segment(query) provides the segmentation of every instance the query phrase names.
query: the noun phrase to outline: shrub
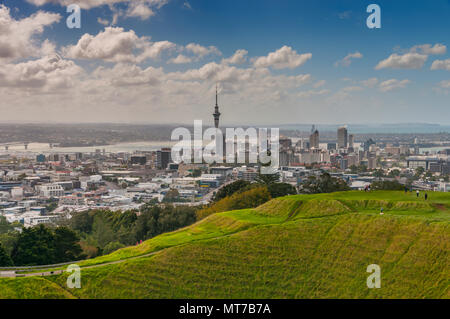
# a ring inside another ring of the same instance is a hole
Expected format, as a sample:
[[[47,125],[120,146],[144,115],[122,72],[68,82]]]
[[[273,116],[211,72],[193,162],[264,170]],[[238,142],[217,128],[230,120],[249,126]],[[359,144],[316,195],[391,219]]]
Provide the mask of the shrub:
[[[197,219],[201,219],[215,213],[248,208],[253,208],[261,205],[271,199],[271,196],[266,186],[258,186],[245,191],[236,193],[231,196],[226,197],[206,208],[202,209],[197,212]]]

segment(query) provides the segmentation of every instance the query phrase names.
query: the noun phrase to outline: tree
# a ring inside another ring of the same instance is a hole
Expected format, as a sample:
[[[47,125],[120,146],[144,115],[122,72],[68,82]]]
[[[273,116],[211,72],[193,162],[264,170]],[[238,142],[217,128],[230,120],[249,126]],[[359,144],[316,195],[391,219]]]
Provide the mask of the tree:
[[[403,190],[405,189],[405,185],[400,184],[398,181],[376,181],[371,184],[371,189],[374,190]]]
[[[302,192],[310,194],[321,193],[327,193],[350,190],[350,188],[345,181],[340,178],[333,177],[328,173],[323,173],[319,178],[312,176],[308,177],[306,181],[302,183],[301,188]]]
[[[13,230],[14,228],[11,223],[10,224],[4,216],[0,216],[0,234],[7,233]]]
[[[54,239],[55,243],[55,259],[59,262],[75,261],[84,258],[82,254],[82,249],[79,243],[80,238],[74,231],[66,227],[59,227],[54,230],[55,235]]]
[[[195,169],[187,176],[192,177],[200,177],[202,173],[202,170],[200,169]]]
[[[276,183],[268,185],[268,190],[272,198],[280,197],[289,195],[293,195],[297,194],[297,191],[295,187],[290,184],[284,183]]]
[[[3,247],[3,246],[0,242],[0,266],[5,267],[9,267],[14,265],[12,260],[11,258]]]
[[[78,243],[79,239],[75,232],[65,227],[60,227],[53,230],[41,224],[41,225],[31,228],[24,228],[18,237],[12,252],[11,256],[16,266],[29,265],[43,265],[70,261],[82,258],[81,254],[82,250]]]
[[[228,196],[230,196],[237,192],[242,190],[248,188],[250,184],[250,182],[243,180],[238,180],[225,186],[219,189],[214,197],[214,201],[216,202]]]
[[[420,166],[416,168],[415,173],[415,174],[417,178],[421,176],[424,172],[426,170],[422,167]]]
[[[94,214],[89,211],[84,211],[86,212],[81,212],[74,214],[70,220],[70,224],[69,224],[71,228],[77,231],[85,233],[90,233],[92,232],[93,220],[93,216]]]
[[[378,177],[379,178],[384,176],[384,172],[383,169],[377,169],[371,174],[375,177]]]
[[[108,243],[114,241],[115,237],[115,234],[110,224],[105,217],[100,214],[96,214],[94,218],[94,222],[92,228],[92,235],[93,237],[101,248],[105,247]]]
[[[109,254],[121,248],[125,247],[124,245],[119,242],[110,242],[104,247],[103,252],[105,254]]]
[[[24,228],[21,234],[19,235],[18,240],[14,248],[11,256],[15,265],[19,266],[24,265],[42,265],[56,263],[55,257],[54,236],[50,229],[41,224],[39,226],[31,228]]]
[[[163,207],[157,206],[146,206],[141,211],[141,215],[137,217],[136,222],[133,227],[133,231],[136,241],[148,239],[165,232],[172,231],[182,227],[190,225],[196,221],[196,208],[194,207],[183,206],[175,207],[171,205],[167,205]]]
[[[258,175],[255,180],[257,184],[268,185],[275,183],[277,183],[279,180],[279,174],[258,174]]]
[[[256,207],[270,200],[271,196],[266,186],[261,186],[259,185],[248,190],[240,192],[237,192],[231,196],[226,197],[214,203],[210,206],[202,209],[197,212],[197,219],[201,219],[215,213],[241,209],[250,208]]]
[[[388,175],[388,177],[391,177],[392,178],[400,176],[400,170],[396,169],[394,169],[390,171]]]
[[[163,202],[173,202],[179,199],[179,195],[180,195],[177,189],[170,189],[166,194],[163,199]]]

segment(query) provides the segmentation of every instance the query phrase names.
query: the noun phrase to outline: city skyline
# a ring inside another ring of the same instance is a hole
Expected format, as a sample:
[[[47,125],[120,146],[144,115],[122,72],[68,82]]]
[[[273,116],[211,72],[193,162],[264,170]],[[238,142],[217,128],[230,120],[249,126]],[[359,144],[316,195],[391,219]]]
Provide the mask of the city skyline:
[[[211,122],[211,103],[218,82],[223,116],[219,119],[224,125],[293,124],[301,123],[336,124],[426,123],[449,124],[448,96],[450,89],[448,38],[450,1],[442,0],[428,4],[413,2],[396,2],[380,1],[382,29],[368,29],[366,24],[368,0],[357,4],[353,1],[322,1],[315,3],[304,1],[285,1],[282,5],[269,1],[247,2],[156,0],[149,1],[117,0],[107,6],[105,1],[80,0],[82,29],[69,29],[66,25],[68,0],[6,0],[0,7],[0,41],[3,45],[0,54],[0,90],[2,115],[0,122],[72,122],[157,123],[192,123],[196,118]]]

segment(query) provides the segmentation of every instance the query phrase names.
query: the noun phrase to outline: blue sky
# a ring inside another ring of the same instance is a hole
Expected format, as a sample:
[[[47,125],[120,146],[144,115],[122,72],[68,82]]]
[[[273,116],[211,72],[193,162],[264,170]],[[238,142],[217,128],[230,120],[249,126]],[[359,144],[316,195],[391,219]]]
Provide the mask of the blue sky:
[[[11,21],[23,21],[35,16],[38,11],[56,14],[61,18],[42,22],[42,32],[31,33],[28,40],[41,54],[30,53],[0,60],[12,70],[23,70],[27,62],[44,65],[53,53],[60,58],[56,71],[40,73],[38,79],[11,79],[0,85],[0,94],[16,107],[14,112],[5,110],[5,121],[34,120],[69,121],[184,122],[191,123],[195,118],[209,122],[215,84],[219,82],[224,123],[280,124],[291,123],[371,123],[420,122],[450,124],[449,98],[450,88],[450,0],[416,1],[395,1],[317,0],[313,1],[225,0],[115,0],[113,5],[94,5],[105,0],[78,0],[82,8],[82,29],[67,29],[65,5],[78,1],[58,0],[4,0]],[[366,25],[366,6],[376,2],[381,8],[381,29],[369,29]],[[139,42],[141,47],[123,47],[97,56],[98,50],[116,45],[121,33]],[[167,47],[158,54],[139,58],[139,50],[151,49],[154,44],[164,42]],[[238,50],[246,50],[245,59],[236,63],[225,63]],[[93,38],[85,52],[81,45],[80,38],[88,35]],[[173,62],[178,55],[190,61],[182,63]],[[44,41],[52,43],[51,50],[42,45]],[[189,50],[189,44],[195,44],[198,50]],[[86,118],[86,110],[92,115]]]

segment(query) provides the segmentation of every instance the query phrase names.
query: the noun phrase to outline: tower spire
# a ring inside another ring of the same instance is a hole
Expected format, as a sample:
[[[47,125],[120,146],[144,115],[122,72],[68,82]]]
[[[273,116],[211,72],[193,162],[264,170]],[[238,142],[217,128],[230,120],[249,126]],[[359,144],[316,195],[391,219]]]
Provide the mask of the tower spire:
[[[221,113],[219,112],[218,99],[218,93],[217,82],[216,84],[216,99],[215,110],[213,114],[214,120],[215,128],[218,128],[219,126],[219,121]]]

